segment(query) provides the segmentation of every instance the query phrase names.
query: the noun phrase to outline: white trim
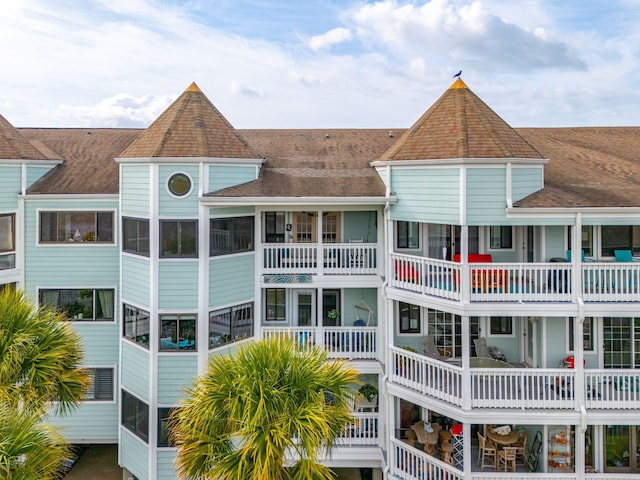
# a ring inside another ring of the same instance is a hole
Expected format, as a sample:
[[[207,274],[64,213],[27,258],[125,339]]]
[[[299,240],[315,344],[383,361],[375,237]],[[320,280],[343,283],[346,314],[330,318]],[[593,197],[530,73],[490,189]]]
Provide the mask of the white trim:
[[[397,167],[428,166],[455,165],[504,165],[508,163],[535,165],[543,165],[549,162],[549,159],[533,158],[461,158],[441,159],[422,159],[400,160],[380,160],[369,162],[370,165],[374,167],[388,166]]]
[[[54,167],[64,163],[64,160],[49,159],[45,160],[27,159],[2,159],[0,162],[0,167],[7,166],[13,166],[16,164],[22,164],[32,166],[50,166]]]
[[[113,159],[120,164],[138,164],[142,163],[147,164],[195,164],[199,163],[210,164],[214,164],[224,166],[260,166],[265,163],[265,159],[261,158],[239,158],[223,157],[219,158],[207,157],[142,157],[138,158],[134,157],[122,157]]]
[[[193,192],[195,188],[195,184],[192,176],[188,173],[184,171],[175,171],[167,176],[165,183],[165,188],[169,196],[175,199],[181,200],[190,197]],[[185,193],[181,195],[175,194],[171,191],[169,184],[172,178],[177,175],[182,175],[186,176],[189,180],[190,186],[189,190]]]
[[[107,194],[36,194],[18,195],[18,198],[23,198],[30,201],[49,200],[72,200],[95,201],[116,200],[120,200],[120,195],[117,193],[114,194],[111,193]]]
[[[38,306],[42,306],[39,299],[41,290],[91,290],[95,292],[97,290],[113,290],[114,294],[113,301],[114,302],[113,309],[113,320],[81,320],[67,319],[70,323],[82,325],[83,324],[92,324],[107,325],[116,324],[118,319],[117,286],[113,285],[101,286],[60,286],[56,285],[52,286],[35,285],[35,291],[36,295],[35,302]]]
[[[294,205],[298,206],[321,205],[370,205],[383,205],[388,201],[391,203],[396,203],[396,197],[392,196],[387,198],[383,196],[343,197],[248,197],[225,197],[203,196],[198,199],[203,205],[216,206],[235,206],[239,205],[256,206],[260,205],[267,206]]]
[[[506,209],[507,218],[532,218],[543,217],[548,220],[553,219],[558,219],[575,220],[576,213],[581,213],[584,218],[594,217],[598,218],[606,216],[613,216],[617,218],[633,218],[637,220],[640,213],[640,207],[515,207]]]
[[[117,388],[119,385],[119,372],[120,368],[117,364],[101,365],[96,365],[90,364],[88,365],[83,365],[83,368],[88,369],[105,369],[109,368],[113,369],[112,386],[113,400],[87,400],[83,399],[81,403],[88,405],[108,404],[112,404],[119,403],[118,397],[119,389]]]
[[[515,317],[511,315],[489,315],[485,317],[486,332],[485,335],[486,338],[498,338],[496,339],[505,338],[516,338],[516,326]],[[491,317],[496,317],[509,318],[511,322],[511,334],[491,333]]]

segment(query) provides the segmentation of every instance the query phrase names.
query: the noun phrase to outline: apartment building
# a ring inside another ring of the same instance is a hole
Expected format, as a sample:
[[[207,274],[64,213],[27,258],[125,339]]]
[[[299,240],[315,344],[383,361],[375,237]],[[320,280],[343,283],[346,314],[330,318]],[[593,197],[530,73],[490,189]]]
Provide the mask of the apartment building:
[[[375,385],[379,395],[354,402],[355,422],[324,460],[331,467],[351,469],[363,478],[417,479],[548,478],[640,478],[640,290],[640,127],[594,128],[512,128],[458,78],[409,129],[236,130],[194,83],[146,129],[16,128],[0,116],[0,283],[22,287],[36,302],[64,310],[82,338],[94,381],[84,404],[70,417],[51,419],[72,443],[118,443],[119,461],[128,476],[146,480],[175,479],[174,453],[165,421],[195,376],[204,372],[209,358],[259,337],[285,335],[304,345],[324,345],[332,358],[345,358],[362,372],[362,383]]]

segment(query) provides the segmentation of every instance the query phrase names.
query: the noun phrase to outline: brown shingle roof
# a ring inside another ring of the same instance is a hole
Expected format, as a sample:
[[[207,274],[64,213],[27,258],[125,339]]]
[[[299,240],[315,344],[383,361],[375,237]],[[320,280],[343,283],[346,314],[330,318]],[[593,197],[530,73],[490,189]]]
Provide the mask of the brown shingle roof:
[[[44,160],[48,158],[24,137],[19,132],[16,128],[0,114],[0,159],[19,159]]]
[[[545,188],[516,203],[515,206],[528,207],[640,207],[640,127],[585,127],[583,128],[521,128],[517,131],[550,160],[545,167]]]
[[[124,158],[175,157],[245,158],[259,158],[242,137],[200,90],[194,82],[144,131],[119,157]]]
[[[369,163],[392,144],[395,138],[391,137],[389,129],[343,129],[325,130],[307,129],[303,130],[287,129],[277,130],[242,130],[243,135],[256,151],[260,152],[266,159],[259,178],[255,181],[213,192],[209,196],[240,197],[246,196],[257,197],[315,197],[384,196],[385,186]]]
[[[117,194],[119,190],[119,174],[118,165],[114,160],[142,131],[138,129],[83,129],[71,128],[57,129],[35,128],[19,128],[20,133],[32,142],[44,145],[53,158],[64,158],[64,163],[56,167],[30,187],[28,194]]]
[[[381,155],[380,160],[407,160],[473,158],[544,158],[524,139],[470,90],[459,77],[444,93],[392,147]]]

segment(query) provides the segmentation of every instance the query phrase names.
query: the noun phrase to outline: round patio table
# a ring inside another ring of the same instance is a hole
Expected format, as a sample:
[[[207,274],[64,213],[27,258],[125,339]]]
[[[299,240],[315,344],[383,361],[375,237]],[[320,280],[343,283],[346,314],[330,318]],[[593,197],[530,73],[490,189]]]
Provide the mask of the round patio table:
[[[514,444],[518,441],[518,437],[516,432],[511,431],[506,435],[501,435],[497,433],[493,432],[493,430],[489,429],[486,432],[487,437],[492,441],[498,445],[504,446],[508,446]]]
[[[491,358],[483,357],[471,357],[469,360],[471,368],[514,368],[514,366],[506,362],[499,360]]]

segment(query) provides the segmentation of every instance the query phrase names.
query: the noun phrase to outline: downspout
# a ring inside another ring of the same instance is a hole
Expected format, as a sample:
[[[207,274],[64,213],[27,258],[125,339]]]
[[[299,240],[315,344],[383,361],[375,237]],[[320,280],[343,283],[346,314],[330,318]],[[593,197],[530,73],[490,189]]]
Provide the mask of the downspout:
[[[507,208],[513,208],[512,191],[512,164],[507,162],[506,167],[506,198]]]
[[[389,347],[393,339],[393,310],[389,306],[386,291],[389,282],[390,268],[389,256],[393,243],[389,241],[392,230],[390,227],[390,205],[391,183],[391,167],[387,164],[386,171],[385,194],[386,200],[383,213],[383,249],[385,259],[384,266],[384,274],[382,278],[381,293],[385,310],[385,341],[378,343],[385,346],[385,351],[382,357],[385,360],[382,379],[379,383],[383,399],[388,420],[393,416],[393,405],[390,404],[387,384],[389,377],[389,367],[391,364],[391,353]],[[383,449],[382,462],[383,460],[383,478],[389,478],[390,464],[391,459],[389,454],[392,448],[391,439],[393,432],[387,430],[384,435],[384,441],[381,446]],[[384,424],[389,424],[389,420]],[[380,334],[380,325],[378,331]]]

